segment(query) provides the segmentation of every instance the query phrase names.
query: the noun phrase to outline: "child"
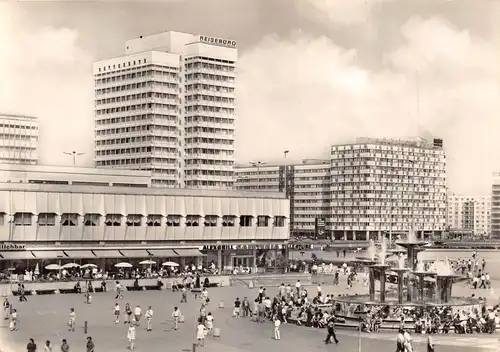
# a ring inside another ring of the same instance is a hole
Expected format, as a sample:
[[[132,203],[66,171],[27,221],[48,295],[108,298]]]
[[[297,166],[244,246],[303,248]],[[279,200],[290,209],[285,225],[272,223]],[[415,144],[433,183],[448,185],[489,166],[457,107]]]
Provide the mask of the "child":
[[[180,303],[187,303],[187,290],[185,286],[183,286],[181,290],[181,299]]]
[[[181,313],[178,307],[174,307],[174,309],[172,313],[172,315],[174,322],[174,330],[178,330]]]
[[[280,340],[280,328],[281,322],[278,318],[276,314],[273,318],[274,322],[274,339],[276,340]]]
[[[132,310],[129,304],[130,303],[126,303],[125,310],[125,315],[124,324],[130,323],[131,322]]]
[[[72,309],[71,307],[70,311],[69,316],[68,326],[69,324],[69,330],[67,331],[75,332],[75,328],[76,314],[73,307]]]
[[[120,313],[120,307],[118,303],[115,303],[114,312],[115,320],[115,324],[118,324],[119,323]]]
[[[197,336],[198,347],[204,347],[204,342],[206,329],[204,325],[203,326],[202,321],[200,318],[198,322],[196,337]]]
[[[9,325],[9,330],[11,331],[15,331],[19,330],[17,328],[18,318],[18,314],[16,309],[13,309],[12,311],[10,324]]]
[[[152,331],[152,324],[151,322],[153,314],[153,311],[151,306],[149,306],[148,309],[145,314],[145,317],[147,321],[147,331]]]
[[[136,332],[135,324],[132,322],[130,322],[127,334],[127,338],[129,343],[128,349],[133,350],[135,346]]]
[[[211,313],[212,312],[209,312],[206,318],[206,326],[208,333],[208,335],[212,335],[213,331],[213,323],[214,319]]]

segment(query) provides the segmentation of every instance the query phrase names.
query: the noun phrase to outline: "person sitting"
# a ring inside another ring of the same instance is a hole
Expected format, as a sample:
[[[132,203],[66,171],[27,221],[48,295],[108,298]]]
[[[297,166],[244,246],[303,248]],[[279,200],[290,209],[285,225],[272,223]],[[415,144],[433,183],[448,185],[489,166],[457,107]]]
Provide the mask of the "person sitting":
[[[133,287],[135,291],[139,291],[140,289],[139,283],[137,278],[134,280]]]
[[[74,289],[75,293],[79,293],[78,294],[82,292],[80,283],[78,280],[74,286]]]
[[[206,288],[209,288],[210,286],[210,282],[208,277],[207,276],[204,280],[203,286]]]
[[[161,290],[161,289],[163,286],[164,285],[161,279],[159,278],[158,278],[156,286],[157,286],[157,288]]]
[[[101,286],[102,292],[106,292],[107,291],[106,286],[107,285],[105,280],[103,279],[101,282]]]

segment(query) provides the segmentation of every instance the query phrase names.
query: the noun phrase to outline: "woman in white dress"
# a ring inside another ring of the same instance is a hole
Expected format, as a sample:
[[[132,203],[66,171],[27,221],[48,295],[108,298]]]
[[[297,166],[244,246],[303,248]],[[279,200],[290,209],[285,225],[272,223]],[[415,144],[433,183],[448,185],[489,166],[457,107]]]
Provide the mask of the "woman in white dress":
[[[211,313],[212,312],[209,312],[206,318],[206,322],[205,323],[208,334],[208,335],[212,335],[213,331],[213,323],[214,319]]]
[[[205,327],[200,319],[198,323],[196,336],[197,338],[198,346],[200,347],[204,347],[204,343],[206,327]]]
[[[127,337],[129,345],[128,347],[131,351],[132,350],[135,348],[136,330],[135,325],[132,321],[129,325],[129,327],[127,333]]]

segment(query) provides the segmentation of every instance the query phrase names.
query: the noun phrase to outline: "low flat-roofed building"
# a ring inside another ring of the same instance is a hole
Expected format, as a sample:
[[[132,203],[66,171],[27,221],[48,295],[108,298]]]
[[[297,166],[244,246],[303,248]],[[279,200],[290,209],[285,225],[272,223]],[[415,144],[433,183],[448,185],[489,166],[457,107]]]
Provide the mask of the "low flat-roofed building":
[[[0,242],[5,244],[0,249],[0,256],[5,260],[102,258],[127,259],[135,256],[143,258],[150,256],[169,258],[174,257],[172,250],[180,257],[197,257],[203,254],[217,262],[220,269],[238,266],[256,267],[256,259],[264,249],[284,250],[289,238],[289,200],[281,193],[186,189],[170,189],[34,183],[8,183],[0,181]],[[23,251],[8,251],[9,246],[23,246]],[[170,255],[165,254],[164,250],[170,250]]]
[[[94,186],[136,187],[151,187],[151,171],[141,171],[117,169],[105,169],[77,167],[38,165],[0,164],[0,182],[13,183],[55,184]]]

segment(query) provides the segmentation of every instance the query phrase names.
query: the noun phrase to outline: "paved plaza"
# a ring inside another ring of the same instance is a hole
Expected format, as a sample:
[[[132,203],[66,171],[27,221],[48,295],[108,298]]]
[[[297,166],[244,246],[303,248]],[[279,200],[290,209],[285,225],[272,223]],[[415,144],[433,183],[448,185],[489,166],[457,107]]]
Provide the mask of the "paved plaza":
[[[85,305],[83,295],[57,295],[28,297],[28,303],[12,302],[18,310],[20,319],[19,331],[9,333],[6,320],[0,330],[2,344],[0,352],[12,352],[25,351],[25,346],[29,338],[33,336],[40,349],[47,338],[55,345],[54,351],[58,351],[60,340],[66,337],[71,347],[71,351],[84,351],[85,336],[92,336],[96,344],[96,351],[114,352],[127,350],[127,326],[122,323],[114,325],[113,308],[115,303],[114,292],[95,293],[92,305]],[[282,325],[282,341],[272,340],[272,325],[268,323],[262,324],[254,323],[245,318],[236,319],[231,317],[233,301],[237,297],[242,298],[246,296],[252,299],[257,295],[256,288],[252,290],[240,283],[236,283],[231,287],[209,289],[210,302],[209,309],[215,317],[215,327],[221,328],[221,338],[207,338],[206,347],[198,350],[210,352],[260,352],[271,349],[275,351],[338,350],[344,352],[357,352],[360,340],[362,350],[386,351],[395,349],[395,333],[362,334],[360,339],[357,331],[339,329],[338,334],[341,341],[339,345],[324,345],[323,341],[326,331],[287,324]],[[126,292],[124,299],[119,302],[123,311],[126,301],[133,307],[140,305],[144,313],[149,304],[154,308],[153,332],[146,332],[143,324],[137,331],[137,351],[157,352],[172,351],[187,352],[193,348],[195,318],[199,308],[199,304],[190,293],[187,304],[180,304],[180,293],[165,291]],[[499,335],[475,335],[468,337],[453,335],[437,336],[438,351],[489,351],[496,350],[499,343]],[[179,306],[186,319],[177,332],[172,329],[171,311],[174,306]],[[77,311],[77,332],[67,332],[68,313],[72,306]],[[415,336],[416,351],[424,351],[425,336]],[[345,292],[345,283],[338,287],[324,286],[324,292]],[[88,320],[88,334],[84,333],[83,322]],[[225,309],[219,309],[219,301],[225,301]],[[355,291],[366,289],[359,284]],[[457,291],[462,291],[467,289],[457,287]]]

